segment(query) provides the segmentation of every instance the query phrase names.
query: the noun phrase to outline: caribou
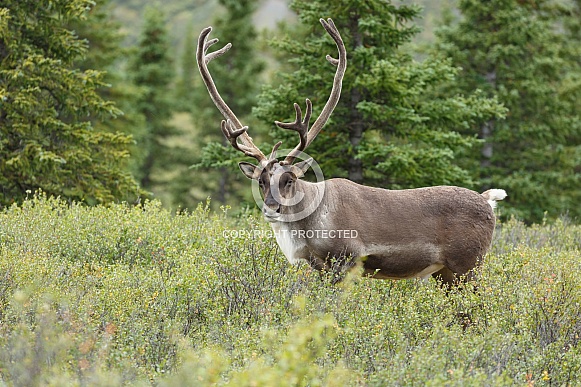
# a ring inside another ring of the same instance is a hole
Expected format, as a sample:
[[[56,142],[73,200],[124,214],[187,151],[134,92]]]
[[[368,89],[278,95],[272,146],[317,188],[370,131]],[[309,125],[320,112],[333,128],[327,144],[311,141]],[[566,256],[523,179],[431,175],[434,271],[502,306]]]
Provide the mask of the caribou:
[[[365,186],[340,178],[311,182],[301,179],[314,163],[312,158],[297,161],[323,128],[339,101],[347,60],[345,45],[337,28],[331,19],[320,19],[321,24],[337,45],[338,59],[327,55],[327,59],[336,69],[330,96],[320,114],[311,127],[312,103],[307,98],[305,116],[298,104],[294,104],[296,119],[292,123],[274,122],[279,128],[298,132],[299,144],[281,161],[275,156],[282,142],[276,143],[268,158],[254,143],[247,130],[221,97],[207,66],[210,61],[226,53],[231,47],[230,43],[210,54],[207,49],[219,40],[207,40],[213,28],[206,27],[199,36],[196,56],[199,70],[211,98],[222,115],[221,130],[232,147],[257,161],[257,165],[240,161],[239,166],[244,175],[258,184],[263,199],[262,212],[264,219],[271,224],[279,247],[290,263],[306,261],[316,270],[336,273],[338,278],[354,266],[361,266],[365,276],[381,279],[406,279],[418,277],[427,280],[431,275],[449,286],[471,278],[490,247],[495,226],[494,206],[507,195],[503,189],[491,189],[481,194],[468,189],[454,186],[437,186],[413,189],[393,190]]]

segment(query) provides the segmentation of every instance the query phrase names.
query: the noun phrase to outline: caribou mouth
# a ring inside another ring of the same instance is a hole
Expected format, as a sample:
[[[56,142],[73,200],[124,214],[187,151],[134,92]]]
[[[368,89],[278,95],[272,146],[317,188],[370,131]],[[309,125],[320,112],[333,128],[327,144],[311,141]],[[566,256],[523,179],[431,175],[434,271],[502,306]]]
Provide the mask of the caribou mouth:
[[[281,216],[280,212],[275,211],[265,206],[263,209],[263,215],[266,221],[271,222],[277,222],[278,220]]]
[[[264,217],[267,222],[274,223],[279,221],[280,216],[276,216],[272,217],[267,215],[264,215]]]
[[[275,222],[279,220],[281,216],[281,214],[279,213],[263,213],[264,218],[268,221],[271,222]]]

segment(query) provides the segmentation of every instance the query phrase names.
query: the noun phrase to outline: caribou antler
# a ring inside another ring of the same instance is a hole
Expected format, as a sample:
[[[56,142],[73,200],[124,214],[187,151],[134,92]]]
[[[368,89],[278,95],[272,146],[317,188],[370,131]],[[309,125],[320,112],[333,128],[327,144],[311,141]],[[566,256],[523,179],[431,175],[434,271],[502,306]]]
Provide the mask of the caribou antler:
[[[337,68],[334,78],[332,90],[328,100],[323,109],[309,131],[309,122],[312,111],[312,104],[310,100],[306,98],[306,113],[303,120],[301,109],[298,104],[294,104],[296,115],[295,121],[291,123],[283,123],[275,121],[276,125],[283,129],[293,130],[299,132],[300,141],[298,145],[289,153],[282,164],[292,164],[298,155],[311,144],[328,120],[339,100],[341,92],[343,78],[346,70],[347,60],[346,49],[339,32],[330,17],[327,21],[320,19],[321,24],[333,39],[338,47],[339,59],[332,58],[329,54],[325,58]]]
[[[266,165],[269,161],[266,157],[253,142],[251,137],[247,133],[248,127],[242,125],[240,121],[219,94],[214,81],[207,67],[208,63],[212,60],[225,54],[231,47],[231,43],[229,43],[222,48],[207,55],[207,50],[219,40],[215,39],[208,40],[208,37],[212,30],[212,27],[207,27],[201,32],[198,40],[196,56],[199,70],[203,80],[214,103],[225,119],[221,123],[221,129],[224,135],[233,147],[248,156],[255,158],[262,166]],[[273,149],[273,155],[276,155],[276,149]],[[242,143],[237,142],[239,137]]]
[[[201,31],[198,41],[196,56],[199,70],[203,80],[214,103],[225,118],[221,124],[222,132],[233,147],[246,155],[254,158],[263,166],[276,159],[276,151],[281,143],[276,143],[268,159],[253,142],[251,137],[247,134],[248,127],[242,125],[240,121],[224,101],[216,88],[215,83],[207,67],[210,61],[226,53],[231,47],[230,43],[213,53],[207,54],[208,48],[217,43],[218,39],[207,40],[212,30],[210,26]],[[312,112],[312,102],[306,98],[306,113],[304,119],[299,105],[295,103],[296,120],[290,123],[274,122],[279,128],[297,131],[301,141],[287,156],[281,164],[292,164],[299,154],[308,147],[324,126],[339,101],[343,79],[347,64],[345,47],[339,32],[331,19],[320,19],[321,24],[334,40],[338,48],[339,58],[335,59],[327,54],[326,59],[337,68],[330,96],[321,113],[309,130],[309,123]],[[237,142],[240,137],[241,143]]]

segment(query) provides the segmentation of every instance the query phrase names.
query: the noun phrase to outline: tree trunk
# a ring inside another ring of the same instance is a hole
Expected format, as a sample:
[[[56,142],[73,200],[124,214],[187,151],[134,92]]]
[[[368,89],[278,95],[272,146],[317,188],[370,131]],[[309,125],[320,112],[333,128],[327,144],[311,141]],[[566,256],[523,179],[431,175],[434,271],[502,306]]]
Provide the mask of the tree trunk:
[[[154,156],[151,149],[145,159],[141,168],[143,175],[140,182],[142,188],[149,190],[151,189],[152,182],[151,175],[153,169],[154,161]]]
[[[357,183],[363,183],[363,168],[362,161],[354,157],[357,155],[357,148],[362,138],[364,130],[363,120],[360,113],[356,107],[361,100],[361,95],[360,91],[356,89],[351,89],[350,111],[350,121],[349,140],[351,144],[352,151],[349,156],[348,163],[348,179]]]
[[[491,166],[491,160],[493,153],[493,143],[489,140],[492,134],[494,123],[492,120],[486,122],[481,126],[479,134],[479,138],[483,139],[485,142],[481,151],[481,156],[480,164],[481,168],[485,169]]]
[[[217,196],[217,199],[220,204],[225,205],[226,203],[226,199],[228,192],[227,185],[228,175],[228,171],[226,167],[222,167],[218,170],[220,171],[219,184]]]
[[[361,114],[357,109],[357,106],[362,99],[361,91],[355,87],[350,91],[349,110],[349,139],[352,151],[348,157],[348,179],[357,183],[363,183],[363,165],[361,160],[356,158],[357,153],[357,148],[363,136],[365,129],[363,118]],[[359,15],[353,15],[349,20],[351,34],[353,38],[353,53],[359,47],[363,45],[361,32],[359,30]]]
[[[493,133],[494,125],[494,120],[489,120],[482,125],[479,132],[479,138],[485,141],[481,152],[480,165],[482,179],[489,181],[491,177],[489,169],[492,164],[492,158],[494,149],[493,143],[491,138]],[[492,85],[495,90],[496,86],[497,75],[495,70],[492,70],[484,75],[488,83]],[[482,190],[488,189],[489,187],[483,185]]]

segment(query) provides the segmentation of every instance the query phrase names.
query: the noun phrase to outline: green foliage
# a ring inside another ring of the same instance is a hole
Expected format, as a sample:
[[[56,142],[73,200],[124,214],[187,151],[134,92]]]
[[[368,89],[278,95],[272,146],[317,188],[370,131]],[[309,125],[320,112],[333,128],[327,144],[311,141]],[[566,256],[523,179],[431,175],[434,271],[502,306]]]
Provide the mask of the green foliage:
[[[139,42],[129,66],[129,70],[133,81],[141,90],[137,104],[137,109],[146,118],[145,131],[142,138],[137,139],[138,145],[143,151],[144,155],[138,176],[143,188],[154,193],[159,193],[158,188],[167,184],[164,180],[161,172],[169,169],[176,164],[182,164],[181,158],[186,150],[180,147],[170,147],[167,142],[169,137],[179,133],[170,123],[174,109],[170,86],[175,77],[173,61],[169,54],[170,50],[165,16],[160,6],[154,7],[150,6],[146,8],[143,15],[144,20]]]
[[[175,95],[176,105],[179,110],[188,112],[192,110],[192,102],[195,97],[196,77],[197,73],[196,58],[196,45],[195,34],[191,24],[187,28],[185,34],[180,66],[180,75],[176,84]]]
[[[457,23],[439,31],[437,50],[452,58],[454,65],[463,67],[453,88],[462,92],[480,88],[488,95],[495,96],[510,110],[505,121],[490,120],[480,127],[479,134],[486,142],[483,154],[474,153],[475,171],[486,187],[493,186],[504,188],[508,192],[511,212],[530,222],[540,222],[547,212],[552,219],[568,211],[574,217],[580,217],[581,169],[581,117],[579,113],[581,66],[579,59],[579,44],[564,32],[574,32],[579,19],[572,6],[548,0],[531,2],[479,1],[466,0],[459,3],[462,19]]]
[[[120,47],[123,39],[123,35],[120,31],[120,24],[111,16],[113,8],[110,0],[99,0],[90,8],[82,19],[71,20],[71,24],[69,29],[73,30],[80,39],[84,40],[88,48],[82,58],[77,58],[78,62],[74,65],[82,70],[91,69],[110,69],[115,62],[119,60],[121,55],[126,54],[125,50]],[[107,72],[106,77],[111,76]]]
[[[133,141],[129,148],[130,156],[126,167],[134,177],[141,177],[141,168],[147,151],[142,145],[145,134],[145,117],[139,110],[138,103],[142,90],[133,83],[125,67],[126,59],[130,55],[131,49],[122,46],[124,36],[121,32],[121,24],[113,18],[113,8],[110,0],[100,0],[87,14],[86,19],[73,21],[70,27],[82,39],[86,40],[88,47],[86,54],[75,62],[74,67],[84,70],[89,69],[98,69],[106,71],[103,75],[103,80],[108,85],[97,89],[98,94],[104,99],[115,101],[116,106],[124,113],[112,120],[100,121],[92,118],[93,125],[98,130],[109,132],[121,132],[131,136]]]
[[[441,87],[454,78],[457,71],[448,61],[431,58],[419,63],[401,49],[418,31],[412,21],[420,15],[418,7],[405,5],[397,6],[389,2],[379,1],[359,2],[350,0],[338,1],[293,1],[292,8],[298,13],[300,21],[309,31],[307,36],[289,36],[273,41],[276,47],[292,57],[293,71],[280,75],[280,87],[264,89],[255,113],[268,122],[283,117],[290,119],[291,110],[289,102],[309,97],[313,102],[315,112],[320,111],[330,92],[335,69],[323,59],[326,54],[336,55],[336,47],[317,22],[320,17],[332,17],[342,35],[347,48],[348,65],[344,80],[341,99],[327,126],[307,151],[318,159],[327,176],[342,176],[358,182],[390,188],[402,188],[438,184],[473,185],[472,177],[460,164],[459,157],[476,143],[475,137],[460,135],[460,130],[474,127],[477,123],[490,117],[502,117],[504,110],[495,99],[486,98],[480,93],[460,94],[444,93]],[[278,130],[272,136],[281,139],[290,148],[297,142],[296,135]]]
[[[142,14],[145,7],[149,5],[161,5],[168,23],[167,25],[171,41],[172,47],[182,47],[184,42],[185,35],[190,23],[196,31],[207,25],[208,21],[216,12],[220,12],[218,7],[217,0],[172,0],[162,1],[126,0],[111,0],[115,8],[115,19],[120,21],[124,25],[125,43],[129,46],[135,46],[139,40],[140,30],[143,20]]]
[[[109,86],[103,81],[103,73],[94,69],[76,70],[73,65],[86,54],[87,44],[66,26],[85,19],[94,2],[82,0],[64,1],[31,0],[2,2],[0,23],[0,206],[22,201],[29,192],[40,187],[48,193],[91,203],[100,203],[131,198],[138,194],[137,185],[125,168],[131,138],[121,133],[98,130],[88,117],[106,120],[121,114],[112,102],[100,97],[95,90]]]
[[[22,385],[130,384],[189,385],[435,385],[572,385],[581,378],[581,263],[581,228],[564,219],[551,224],[528,227],[514,220],[499,226],[493,246],[479,274],[477,291],[466,287],[446,293],[433,281],[379,281],[350,276],[336,287],[304,265],[289,266],[266,227],[252,212],[237,219],[211,212],[206,204],[191,212],[171,214],[154,201],[135,207],[121,205],[88,207],[40,195],[0,212],[0,371],[2,383]]]

